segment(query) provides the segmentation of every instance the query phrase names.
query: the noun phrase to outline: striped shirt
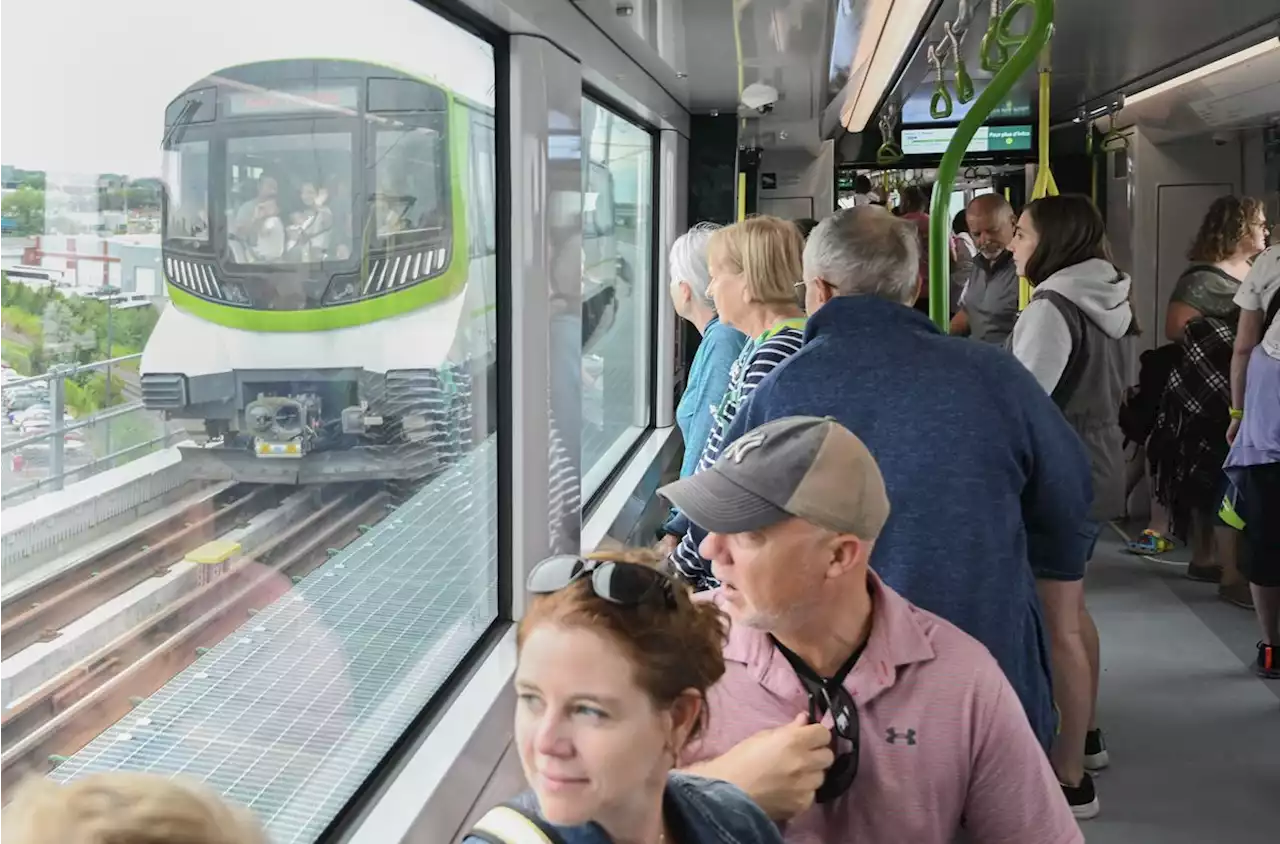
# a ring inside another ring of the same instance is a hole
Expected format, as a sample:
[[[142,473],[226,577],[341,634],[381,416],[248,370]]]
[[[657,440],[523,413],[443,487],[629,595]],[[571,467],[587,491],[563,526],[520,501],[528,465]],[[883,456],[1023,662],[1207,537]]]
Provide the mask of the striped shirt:
[[[763,379],[785,360],[797,352],[803,345],[804,319],[791,319],[783,322],[746,344],[731,368],[728,386],[719,404],[712,409],[714,420],[694,473],[704,471],[715,463],[724,445],[723,438],[738,411]],[[713,588],[719,584],[711,575],[709,563],[698,553],[698,543],[687,529],[684,536],[669,558],[668,563],[697,589]]]

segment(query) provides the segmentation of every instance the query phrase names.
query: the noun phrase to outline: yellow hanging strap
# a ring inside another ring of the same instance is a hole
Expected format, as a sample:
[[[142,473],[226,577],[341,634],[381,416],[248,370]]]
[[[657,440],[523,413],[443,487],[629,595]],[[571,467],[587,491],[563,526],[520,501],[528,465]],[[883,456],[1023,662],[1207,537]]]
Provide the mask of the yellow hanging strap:
[[[1048,196],[1057,196],[1059,191],[1051,170],[1049,154],[1049,137],[1050,89],[1051,73],[1048,67],[1048,48],[1046,47],[1039,76],[1038,162],[1037,169],[1037,176],[1030,199],[1033,201]],[[1027,278],[1020,276],[1019,287],[1019,311],[1025,309],[1031,300],[1032,286]]]

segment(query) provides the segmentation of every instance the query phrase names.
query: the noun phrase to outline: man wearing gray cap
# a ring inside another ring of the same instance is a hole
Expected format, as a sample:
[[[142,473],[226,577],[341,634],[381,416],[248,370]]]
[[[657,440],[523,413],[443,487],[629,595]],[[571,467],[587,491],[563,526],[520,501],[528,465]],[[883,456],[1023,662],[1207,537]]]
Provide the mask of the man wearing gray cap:
[[[867,563],[891,511],[885,485],[873,456],[856,436],[832,419],[792,416],[766,423],[736,439],[709,469],[662,488],[659,492],[708,532],[699,549],[721,586],[698,597],[716,602],[729,616],[725,676],[708,694],[709,724],[682,762],[696,772],[737,784],[783,827],[788,842],[904,841],[951,844],[963,824],[974,841],[1080,842],[1084,841],[1014,690],[987,649],[952,624],[907,602],[877,577]]]

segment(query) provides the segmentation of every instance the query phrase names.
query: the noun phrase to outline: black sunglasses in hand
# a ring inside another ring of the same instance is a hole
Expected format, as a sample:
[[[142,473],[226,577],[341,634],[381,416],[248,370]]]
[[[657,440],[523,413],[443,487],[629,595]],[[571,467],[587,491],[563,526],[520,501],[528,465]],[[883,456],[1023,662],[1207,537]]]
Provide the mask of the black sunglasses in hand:
[[[536,594],[549,594],[559,591],[588,576],[593,592],[602,599],[618,605],[633,606],[659,601],[669,608],[675,608],[674,582],[669,576],[651,567],[634,563],[585,559],[574,555],[558,555],[542,561],[531,570],[527,580],[527,591]]]
[[[827,708],[832,713],[834,725],[832,740],[832,749],[835,755],[834,761],[827,771],[822,784],[815,793],[815,803],[822,804],[833,802],[849,790],[858,772],[860,753],[860,728],[856,706],[851,696],[843,686],[836,686],[834,690],[824,685],[817,688]],[[817,702],[814,689],[808,689],[810,705],[810,718],[813,723],[818,723]],[[842,753],[839,749],[840,738],[850,743],[850,749]]]

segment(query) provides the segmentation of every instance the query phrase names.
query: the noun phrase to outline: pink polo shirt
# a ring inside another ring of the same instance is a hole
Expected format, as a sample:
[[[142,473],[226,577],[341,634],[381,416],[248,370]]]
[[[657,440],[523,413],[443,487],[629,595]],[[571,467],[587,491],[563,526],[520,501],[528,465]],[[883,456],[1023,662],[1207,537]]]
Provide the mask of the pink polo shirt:
[[[957,837],[962,815],[971,841],[987,844],[1077,844],[1085,841],[1016,695],[995,660],[982,645],[950,623],[909,603],[871,573],[868,579],[873,598],[873,624],[865,650],[843,684],[857,702],[862,752],[857,776],[849,792],[834,803],[812,807],[782,826],[788,844],[845,844],[849,842],[911,842],[915,844],[951,844]],[[808,697],[793,669],[764,632],[733,624],[725,650],[726,674],[709,692],[709,730],[688,750],[683,765],[717,757],[755,732],[791,722],[797,713],[808,712]],[[719,589],[702,595],[719,602]],[[830,711],[821,723],[833,727]]]

